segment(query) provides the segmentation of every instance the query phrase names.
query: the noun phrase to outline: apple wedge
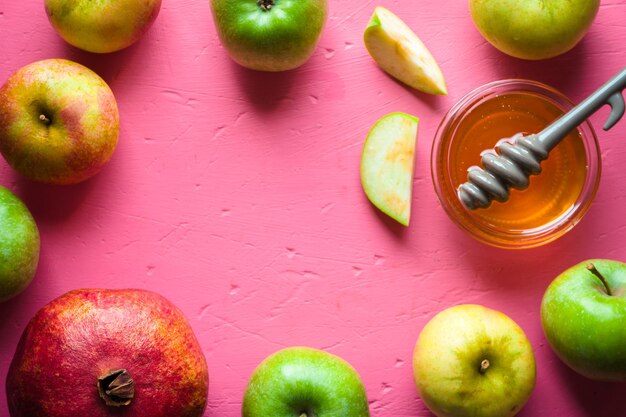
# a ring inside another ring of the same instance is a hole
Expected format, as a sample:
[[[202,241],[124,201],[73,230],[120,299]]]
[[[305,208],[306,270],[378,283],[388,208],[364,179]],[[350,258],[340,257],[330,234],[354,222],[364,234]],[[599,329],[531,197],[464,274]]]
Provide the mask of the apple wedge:
[[[411,206],[412,184],[415,149],[419,119],[406,113],[397,112],[386,115],[377,122],[369,132],[365,142],[361,162],[360,171],[362,186],[368,198],[378,209],[405,226],[409,225]]]
[[[370,55],[384,71],[400,81],[411,87],[429,94],[447,95],[447,90],[442,72],[430,52],[414,32],[399,18],[386,8],[378,6],[375,10],[364,33],[364,43]]]

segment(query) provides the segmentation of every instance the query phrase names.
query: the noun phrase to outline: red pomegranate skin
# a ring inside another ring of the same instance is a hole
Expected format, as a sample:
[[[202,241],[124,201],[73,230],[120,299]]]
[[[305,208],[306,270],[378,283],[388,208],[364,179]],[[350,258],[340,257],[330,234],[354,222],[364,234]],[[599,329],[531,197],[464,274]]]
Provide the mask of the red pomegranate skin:
[[[8,373],[6,387],[10,417],[198,417],[202,415],[206,405],[208,387],[208,371],[204,356],[194,334],[182,312],[165,298],[152,292],[141,290],[80,289],[72,291],[54,300],[40,310],[30,322],[22,335]],[[127,406],[110,406],[100,397],[97,385],[97,378],[118,369],[126,369],[134,383],[134,397]]]

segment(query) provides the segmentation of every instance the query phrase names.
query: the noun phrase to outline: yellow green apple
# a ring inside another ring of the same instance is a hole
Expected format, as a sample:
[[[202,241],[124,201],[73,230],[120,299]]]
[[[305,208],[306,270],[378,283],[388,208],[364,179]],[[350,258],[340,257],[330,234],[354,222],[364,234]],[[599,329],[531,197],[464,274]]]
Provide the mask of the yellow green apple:
[[[125,48],[136,42],[150,27],[158,15],[162,0],[45,0],[45,8],[49,21],[60,36],[71,45],[90,52],[101,53],[111,53]]]
[[[327,15],[327,0],[211,0],[212,12],[218,35],[224,47],[234,61],[247,68],[264,71],[281,71],[293,69],[302,65],[310,58],[319,40]]]
[[[531,60],[547,59],[565,53],[574,47],[584,36],[590,27],[599,9],[600,0],[469,0],[470,13],[477,28],[484,38],[501,51],[514,57]]]
[[[387,115],[380,119],[370,130],[365,141],[360,166],[360,174],[362,186],[368,198],[378,209],[403,225],[408,227],[410,219],[414,164],[414,158],[419,119],[406,113],[396,112]]]
[[[107,83],[94,72],[78,63],[61,59],[49,59],[32,63],[21,68],[11,75],[4,85],[0,86],[0,152],[11,166],[21,174],[35,181],[56,184],[71,184],[80,182],[96,174],[110,159],[118,142],[119,126],[119,115],[115,98]]]
[[[0,185],[0,302],[8,300],[21,292],[30,284],[37,270],[40,250],[40,238],[37,226],[29,210],[20,199],[7,189]]]
[[[386,72],[400,81],[413,88],[430,94],[447,95],[447,89],[443,75],[437,63],[425,45],[406,23],[386,8],[378,6],[375,10],[366,28],[364,35],[364,43],[369,53],[378,65]]]
[[[418,393],[428,408],[438,417],[512,417],[524,406],[534,389],[536,374],[535,358],[530,344],[523,330],[511,319],[503,313],[479,305],[465,304],[449,308],[435,315],[422,330],[416,344],[413,357],[413,370]]]

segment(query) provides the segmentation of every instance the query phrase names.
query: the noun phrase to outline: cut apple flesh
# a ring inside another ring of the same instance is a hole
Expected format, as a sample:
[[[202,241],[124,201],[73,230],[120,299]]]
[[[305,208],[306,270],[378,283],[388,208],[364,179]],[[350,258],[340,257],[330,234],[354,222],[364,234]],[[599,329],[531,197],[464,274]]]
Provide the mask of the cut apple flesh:
[[[414,167],[414,157],[419,119],[406,113],[392,113],[379,120],[371,129],[366,139],[363,151],[360,170],[362,186],[368,198],[378,209],[405,226],[409,225],[411,206],[412,182]]]
[[[367,49],[371,56],[383,70],[400,81],[411,87],[430,94],[447,95],[447,90],[442,72],[430,52],[418,37],[403,21],[390,11],[382,7],[377,7],[365,31],[364,40]]]

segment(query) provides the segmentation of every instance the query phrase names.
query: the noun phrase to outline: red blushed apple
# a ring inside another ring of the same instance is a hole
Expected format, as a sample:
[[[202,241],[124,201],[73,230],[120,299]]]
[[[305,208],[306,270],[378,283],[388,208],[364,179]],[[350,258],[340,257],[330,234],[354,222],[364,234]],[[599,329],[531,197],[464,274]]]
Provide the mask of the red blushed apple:
[[[55,184],[70,184],[80,182],[96,174],[110,159],[118,142],[119,128],[119,115],[115,98],[110,88],[96,73],[78,63],[61,59],[50,59],[32,63],[16,71],[0,89],[0,152],[15,170],[32,180]]]
[[[6,385],[10,417],[109,417],[114,415],[129,417],[201,417],[205,409],[208,386],[208,373],[205,358],[193,332],[180,310],[160,295],[142,290],[81,289],[69,292],[44,306],[29,323],[22,336],[9,370]]]

